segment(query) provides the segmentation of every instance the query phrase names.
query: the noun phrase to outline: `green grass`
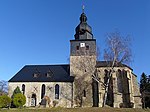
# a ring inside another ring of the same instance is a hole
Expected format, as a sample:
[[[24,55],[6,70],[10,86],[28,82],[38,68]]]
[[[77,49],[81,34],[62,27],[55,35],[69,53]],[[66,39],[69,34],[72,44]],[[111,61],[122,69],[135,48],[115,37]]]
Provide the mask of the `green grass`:
[[[150,112],[150,109],[139,109],[123,108],[119,109],[121,108],[61,108],[57,107],[59,108],[42,108],[44,109],[38,108],[32,108],[16,109],[11,109],[7,110],[9,109],[4,109],[0,110],[2,112]]]

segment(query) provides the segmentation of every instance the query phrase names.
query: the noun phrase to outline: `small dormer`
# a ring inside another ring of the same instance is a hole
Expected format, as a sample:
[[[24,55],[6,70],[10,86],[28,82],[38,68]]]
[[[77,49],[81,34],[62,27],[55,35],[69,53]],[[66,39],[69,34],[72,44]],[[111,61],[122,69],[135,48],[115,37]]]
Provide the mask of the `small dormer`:
[[[38,78],[40,75],[40,73],[38,69],[35,69],[35,73],[34,71],[33,76],[35,78]]]
[[[38,78],[40,75],[41,74],[34,73],[33,76],[34,78]]]
[[[51,78],[53,76],[53,72],[49,69],[46,74],[47,79],[48,78]]]

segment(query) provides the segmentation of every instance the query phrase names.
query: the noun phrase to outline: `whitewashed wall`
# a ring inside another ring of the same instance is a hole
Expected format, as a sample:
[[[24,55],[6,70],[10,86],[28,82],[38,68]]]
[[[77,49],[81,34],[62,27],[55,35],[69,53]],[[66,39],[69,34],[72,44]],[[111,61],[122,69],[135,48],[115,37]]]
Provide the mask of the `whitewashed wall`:
[[[41,101],[41,92],[42,86],[44,83],[46,88],[45,91],[45,96],[48,96],[49,97],[51,101],[51,105],[53,105],[52,101],[53,102],[55,100],[59,102],[57,106],[65,107],[69,107],[68,108],[72,106],[72,98],[73,100],[72,92],[73,94],[72,89],[73,91],[72,87],[72,83],[66,82],[9,82],[9,96],[12,96],[14,89],[18,86],[22,91],[22,84],[26,85],[25,86],[25,94],[24,94],[26,97],[26,102],[25,106],[31,106],[31,100],[32,94],[36,94],[37,98],[36,106],[37,104],[38,106]],[[55,99],[55,85],[58,84],[59,86],[59,99]]]

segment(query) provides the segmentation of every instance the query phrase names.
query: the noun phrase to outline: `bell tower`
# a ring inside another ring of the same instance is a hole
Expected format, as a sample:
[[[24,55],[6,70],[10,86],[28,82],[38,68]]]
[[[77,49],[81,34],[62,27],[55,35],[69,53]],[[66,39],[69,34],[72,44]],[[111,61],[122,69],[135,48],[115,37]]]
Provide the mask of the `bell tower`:
[[[88,24],[86,15],[83,10],[82,14],[80,16],[80,22],[78,26],[76,27],[75,32],[74,39],[72,40],[70,40],[70,75],[75,77],[74,86],[74,106],[76,106],[78,105],[76,101],[77,100],[76,97],[79,93],[85,93],[81,95],[80,94],[82,101],[80,101],[84,104],[81,106],[89,107],[93,106],[92,83],[92,75],[94,74],[96,62],[96,39],[93,38],[92,29]],[[76,83],[77,81],[77,85]]]

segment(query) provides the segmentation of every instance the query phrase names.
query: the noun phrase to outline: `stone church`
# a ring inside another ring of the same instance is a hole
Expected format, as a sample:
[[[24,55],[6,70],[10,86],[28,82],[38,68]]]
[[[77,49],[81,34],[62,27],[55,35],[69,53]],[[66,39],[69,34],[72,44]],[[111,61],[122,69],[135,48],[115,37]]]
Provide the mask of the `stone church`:
[[[49,104],[53,106],[54,102],[56,106],[66,107],[68,108],[80,106],[85,107],[102,107],[104,98],[105,88],[104,84],[107,82],[109,76],[108,75],[110,68],[111,62],[101,61],[97,61],[96,50],[96,39],[93,38],[92,29],[87,23],[87,18],[84,12],[80,15],[80,24],[76,27],[75,32],[74,39],[70,41],[70,64],[56,65],[26,65],[16,74],[9,80],[9,96],[12,96],[14,89],[18,86],[22,92],[26,97],[26,102],[25,106],[37,106],[42,103],[42,100],[46,97],[50,98]],[[122,107],[141,108],[141,101],[138,83],[137,80],[137,76],[133,72],[132,68],[126,65],[122,64],[117,64],[119,65],[115,65],[113,74],[112,75],[108,89],[108,91],[106,103],[108,106],[120,108]],[[97,76],[99,81],[93,80],[93,75]]]

